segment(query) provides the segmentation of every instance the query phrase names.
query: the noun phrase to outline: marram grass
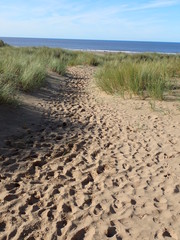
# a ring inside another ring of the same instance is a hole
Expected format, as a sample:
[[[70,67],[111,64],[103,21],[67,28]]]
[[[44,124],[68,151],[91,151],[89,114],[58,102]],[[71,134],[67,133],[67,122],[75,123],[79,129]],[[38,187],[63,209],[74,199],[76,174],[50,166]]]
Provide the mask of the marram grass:
[[[171,86],[173,81],[173,88],[174,86],[174,79],[180,79],[180,55],[146,54],[147,53],[138,54],[132,54],[119,53],[115,54],[109,53],[90,53],[86,52],[65,50],[56,48],[40,47],[28,47],[14,48],[0,41],[0,102],[10,102],[14,100],[18,91],[30,91],[33,89],[41,87],[44,83],[49,70],[54,71],[62,75],[66,73],[67,66],[86,65],[91,66],[95,66],[99,68],[96,78],[97,85],[103,90],[111,94],[119,94],[123,95],[127,93],[131,96],[134,95],[138,95],[144,98],[148,96],[155,99],[164,99],[164,94]]]
[[[147,97],[153,97],[151,98],[162,100],[164,96],[164,92],[168,89],[169,85],[169,76],[166,70],[166,67],[160,63],[142,62],[141,63],[128,61],[127,62],[117,63],[113,63],[107,64],[101,68],[98,72],[96,76],[96,82],[99,87],[106,92],[112,94],[119,94],[124,96],[124,94],[129,94],[130,96],[134,95],[138,95],[144,98]]]
[[[61,75],[65,75],[66,71],[66,66],[61,60],[57,59],[52,59],[49,64],[49,68],[50,70],[55,72]]]
[[[37,88],[41,87],[44,83],[49,69],[58,73],[64,75],[66,71],[67,62],[63,63],[62,58],[63,54],[63,50],[59,49],[39,48],[20,48],[6,47],[3,45],[0,49],[0,103],[7,102],[12,102],[16,97],[19,90],[26,91],[30,91]]]
[[[3,83],[0,78],[0,103],[10,103],[14,102],[16,96],[16,92],[14,87],[12,83]]]
[[[29,66],[25,68],[19,80],[19,84],[21,89],[25,90],[25,91],[34,89],[40,87],[44,83],[46,75],[46,71],[44,67],[40,64],[36,62],[32,62]]]

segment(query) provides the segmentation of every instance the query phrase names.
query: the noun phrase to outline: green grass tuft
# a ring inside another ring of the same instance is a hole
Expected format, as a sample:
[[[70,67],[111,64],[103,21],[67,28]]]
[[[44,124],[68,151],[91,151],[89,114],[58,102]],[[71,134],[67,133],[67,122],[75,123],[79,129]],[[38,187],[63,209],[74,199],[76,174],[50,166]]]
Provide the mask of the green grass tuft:
[[[55,72],[56,72],[61,75],[65,75],[66,71],[66,66],[61,60],[57,59],[51,59],[49,65],[50,70],[54,71]]]
[[[134,95],[138,95],[144,98],[149,97],[162,100],[164,96],[164,92],[168,89],[169,85],[168,83],[169,79],[169,76],[164,66],[160,62],[159,64],[143,62],[139,63],[134,63],[129,61],[127,62],[123,62],[118,64],[114,63],[107,64],[101,68],[97,74],[96,78],[96,82],[99,87],[106,92],[112,94],[118,94],[123,95],[127,93],[131,96]]]
[[[19,80],[20,88],[26,91],[38,88],[44,84],[46,75],[46,71],[44,67],[40,64],[37,62],[32,62],[29,66],[25,68],[21,77]]]
[[[4,83],[0,77],[0,103],[13,103],[15,101],[16,97],[16,93],[14,85],[11,83]]]

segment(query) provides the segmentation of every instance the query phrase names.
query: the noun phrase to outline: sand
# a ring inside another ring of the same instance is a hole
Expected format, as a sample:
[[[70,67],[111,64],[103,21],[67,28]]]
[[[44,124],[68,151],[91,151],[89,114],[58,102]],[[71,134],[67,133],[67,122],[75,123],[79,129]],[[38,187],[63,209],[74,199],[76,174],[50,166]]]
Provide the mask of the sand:
[[[32,101],[24,101],[24,105],[16,110],[19,117],[14,126],[7,129],[5,118],[9,115],[1,110],[0,123],[3,119],[4,124],[1,128],[0,171],[0,239],[43,239],[92,240],[113,239],[120,240],[136,239],[140,240],[147,239],[180,239],[180,107],[179,102],[175,101],[156,102],[155,104],[149,100],[130,99],[124,100],[118,97],[112,97],[100,92],[93,84],[92,78],[95,68],[91,67],[72,67],[65,78],[52,74],[50,78],[51,86],[31,97]],[[21,108],[26,109],[27,114],[25,120],[21,119]],[[15,133],[13,128],[22,130]]]

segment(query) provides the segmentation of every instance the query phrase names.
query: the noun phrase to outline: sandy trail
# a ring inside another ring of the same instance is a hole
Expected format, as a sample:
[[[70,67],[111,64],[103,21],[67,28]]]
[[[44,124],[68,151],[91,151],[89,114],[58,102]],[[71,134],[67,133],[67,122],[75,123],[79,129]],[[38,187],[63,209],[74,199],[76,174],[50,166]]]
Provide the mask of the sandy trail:
[[[123,100],[110,97],[99,93],[97,89],[87,88],[95,70],[90,67],[72,67],[64,81],[59,77],[60,82],[58,93],[53,93],[41,104],[43,109],[43,118],[40,125],[36,131],[27,130],[23,136],[14,138],[6,142],[6,146],[1,149],[0,198],[0,239],[51,239],[86,240],[91,239],[95,240],[108,239],[124,240],[129,239],[180,239],[180,113],[177,102],[158,102],[155,111],[151,109],[148,101],[134,100]]]

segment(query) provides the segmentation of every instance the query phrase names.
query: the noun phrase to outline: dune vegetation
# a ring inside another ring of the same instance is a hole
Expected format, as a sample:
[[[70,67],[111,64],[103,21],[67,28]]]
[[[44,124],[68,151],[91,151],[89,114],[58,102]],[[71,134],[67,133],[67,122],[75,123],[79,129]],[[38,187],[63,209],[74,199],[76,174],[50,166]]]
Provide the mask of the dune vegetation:
[[[92,54],[87,53],[70,51],[66,50],[43,47],[39,47],[17,48],[8,46],[2,42],[0,46],[1,46],[0,51],[0,102],[8,103],[14,101],[17,95],[18,91],[30,91],[34,89],[38,88],[44,84],[47,75],[49,71],[57,72],[59,74],[63,75],[66,73],[66,69],[69,64],[70,66],[77,65],[92,65],[96,66],[99,64],[98,59]]]
[[[134,95],[138,95],[142,97],[150,97],[163,100],[164,96],[164,93],[174,86],[174,80],[180,77],[180,55],[144,54],[107,53],[103,54],[64,50],[56,48],[38,47],[24,47],[18,48],[9,46],[1,40],[0,43],[0,103],[7,103],[15,101],[18,91],[29,91],[38,88],[44,84],[49,71],[57,72],[58,74],[65,75],[66,73],[67,66],[83,65],[96,66],[99,68],[96,75],[96,83],[98,87],[110,94],[119,94],[123,96],[127,93],[131,96]]]
[[[110,94],[117,94],[123,96],[127,96],[132,97],[133,95],[137,95],[143,98],[149,97],[155,99],[163,100],[166,93],[175,87],[177,78],[180,78],[180,55],[170,55],[152,54],[142,54],[128,55],[118,54],[113,58],[109,60],[101,67],[97,73],[96,78],[96,82],[99,87],[106,92]]]

